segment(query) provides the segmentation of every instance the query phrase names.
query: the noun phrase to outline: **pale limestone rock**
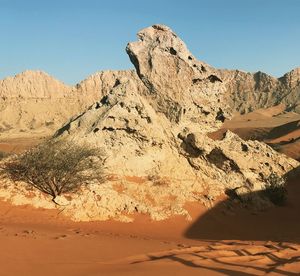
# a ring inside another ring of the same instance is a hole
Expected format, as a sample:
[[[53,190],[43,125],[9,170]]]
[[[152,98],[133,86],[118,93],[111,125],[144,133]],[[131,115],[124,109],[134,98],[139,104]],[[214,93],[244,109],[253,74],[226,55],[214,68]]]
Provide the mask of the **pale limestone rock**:
[[[207,128],[216,128],[224,118],[220,116],[221,114],[228,117],[226,104],[222,100],[225,88],[216,70],[203,62],[197,61],[194,56],[190,53],[183,41],[169,28],[163,25],[154,25],[145,29],[141,30],[138,34],[139,41],[128,43],[126,50],[131,60],[136,67],[137,73],[145,85],[148,89],[148,96],[151,100],[152,105],[156,111],[164,113],[170,121],[178,123],[185,120],[195,123],[205,123]]]
[[[90,76],[76,85],[76,90],[79,96],[86,97],[90,97],[92,101],[91,104],[98,100],[103,96],[108,94],[115,85],[117,81],[121,78],[127,78],[137,83],[137,89],[139,89],[141,94],[145,88],[137,75],[135,70],[127,70],[115,71],[109,70],[107,71],[101,71],[94,74]]]
[[[138,213],[149,214],[153,220],[161,220],[173,215],[183,215],[190,218],[183,205],[188,201],[199,201],[210,206],[216,197],[222,194],[228,189],[235,189],[254,192],[263,189],[265,185],[264,179],[274,172],[282,176],[299,166],[298,162],[274,151],[265,144],[254,141],[245,142],[234,134],[228,131],[223,139],[216,141],[209,138],[207,132],[218,128],[224,118],[231,115],[226,102],[228,83],[233,80],[232,74],[216,70],[202,62],[195,60],[181,40],[167,26],[155,25],[139,32],[139,41],[131,43],[127,46],[127,51],[136,68],[140,81],[133,72],[111,73],[99,73],[77,86],[79,93],[91,93],[100,86],[102,87],[95,95],[105,92],[99,100],[83,112],[73,117],[61,128],[56,133],[54,139],[63,139],[84,145],[88,144],[105,152],[105,157],[98,161],[103,163],[108,180],[104,183],[95,183],[82,187],[81,192],[71,195],[71,199],[63,208],[63,213],[76,221],[105,220],[112,218],[124,221],[130,221],[129,214]],[[54,203],[47,205],[40,192],[35,191],[35,196],[30,198],[23,196],[23,203],[35,202],[39,198],[39,204],[51,208],[62,208]],[[0,188],[0,196],[16,203],[16,186],[8,183],[9,189]],[[270,81],[267,76],[261,75],[263,87],[268,87]],[[21,183],[18,189],[26,195],[25,183]],[[251,80],[252,76],[246,76]]]
[[[119,84],[112,89],[110,93],[92,106],[85,112],[73,119],[57,132],[56,136],[65,138],[80,143],[88,143],[92,145],[103,149],[106,153],[106,165],[110,173],[117,172],[124,175],[144,176],[156,174],[180,179],[195,178],[191,168],[185,166],[186,160],[176,152],[177,146],[172,133],[170,132],[171,124],[164,116],[160,116],[152,107],[143,96],[138,94],[136,85],[131,79],[119,79]]]
[[[63,98],[67,96],[70,90],[70,87],[57,80],[45,73],[41,71],[32,71],[28,70],[13,77],[9,77],[2,80],[0,80],[0,97],[3,99],[19,98],[20,99],[32,99],[55,98]]]
[[[26,71],[14,77],[10,77],[0,81],[0,138],[16,136],[31,136],[36,135],[40,136],[51,135],[66,121],[72,116],[84,111],[88,107],[104,95],[108,93],[115,84],[117,79],[121,77],[126,76],[136,82],[140,82],[139,90],[145,89],[134,71],[130,70],[126,71],[111,71],[99,72],[91,76],[74,87],[66,85],[56,80],[45,73],[40,71]]]
[[[154,219],[162,219],[181,211],[185,201],[193,199],[205,202],[204,198],[212,200],[228,189],[246,189],[256,191],[263,189],[265,184],[264,179],[274,172],[281,176],[298,166],[298,162],[279,154],[266,145],[255,141],[246,142],[228,130],[223,140],[215,141],[206,136],[207,131],[215,128],[218,124],[217,114],[219,110],[226,110],[226,105],[221,101],[224,85],[219,81],[218,92],[214,93],[214,83],[209,79],[205,79],[197,84],[197,89],[191,83],[190,73],[204,78],[204,73],[196,70],[188,63],[190,54],[183,43],[169,28],[162,26],[153,26],[140,32],[141,41],[129,44],[127,50],[137,68],[138,74],[148,90],[141,93],[136,82],[125,77],[119,79],[113,89],[85,112],[73,119],[57,132],[56,139],[65,139],[84,144],[88,143],[106,151],[105,167],[107,175],[117,174],[122,180],[131,175],[145,179],[145,184],[137,184],[127,180],[123,187],[123,198],[116,201],[116,194],[109,199],[97,201],[97,209],[90,196],[83,196],[86,206],[85,210],[93,210],[97,213],[87,215],[99,218],[99,210],[108,205],[117,206],[116,211],[123,208],[130,213],[135,212],[149,213]],[[159,203],[156,207],[152,204],[145,206],[145,193],[152,194],[154,190],[155,201]],[[104,186],[95,186],[93,192],[101,196]],[[207,96],[207,102],[201,107],[206,110],[199,111],[200,102]],[[194,104],[193,91],[197,90],[198,105]],[[76,219],[86,217],[82,209]],[[177,54],[165,51],[173,46]],[[107,218],[102,211],[102,220],[115,215],[111,213]],[[191,111],[186,113],[179,111],[189,107]],[[162,210],[165,205],[169,206],[168,212]],[[191,114],[198,114],[198,118],[192,119]],[[171,101],[179,108],[173,110]],[[170,105],[160,105],[164,101]],[[212,90],[209,97],[209,86]],[[168,71],[164,76],[162,71]],[[164,197],[167,193],[171,197]]]
[[[300,112],[300,68],[296,68],[278,79],[262,72],[250,73],[237,70],[218,70],[219,73],[226,87],[226,93],[225,100],[233,111],[237,111],[241,113],[246,113],[261,108],[266,108],[281,104],[286,105],[286,110]]]

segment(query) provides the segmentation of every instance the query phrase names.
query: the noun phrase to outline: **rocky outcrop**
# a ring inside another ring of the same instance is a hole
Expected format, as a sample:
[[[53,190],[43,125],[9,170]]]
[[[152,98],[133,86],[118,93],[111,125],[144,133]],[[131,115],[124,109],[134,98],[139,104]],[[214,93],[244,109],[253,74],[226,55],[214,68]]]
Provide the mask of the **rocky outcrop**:
[[[44,72],[36,71],[26,71],[14,77],[8,77],[0,82],[0,134],[1,138],[13,134],[22,136],[29,132],[31,136],[35,131],[44,133],[48,130],[52,131],[60,125],[65,120],[69,117],[72,109],[78,109],[77,99],[70,92],[72,88],[56,80]]]
[[[139,41],[128,44],[126,50],[136,69],[137,73],[142,81],[148,89],[148,98],[151,99],[152,105],[156,111],[164,113],[170,121],[178,123],[182,120],[186,120],[197,123],[206,121],[207,127],[217,127],[216,119],[220,112],[226,117],[227,107],[224,103],[221,104],[225,88],[217,72],[213,68],[201,61],[197,61],[187,48],[181,39],[171,30],[167,27],[162,25],[155,25],[151,27],[141,30],[138,34]]]
[[[223,99],[226,94],[226,85],[213,69],[202,63],[195,60],[181,40],[167,26],[155,25],[139,32],[140,41],[127,45],[127,51],[137,70],[138,75],[147,89],[140,91],[138,83],[127,77],[120,78],[109,93],[83,113],[67,122],[56,134],[54,139],[63,139],[84,145],[89,144],[105,152],[105,172],[109,176],[105,193],[102,185],[94,185],[92,190],[84,190],[77,201],[72,201],[65,211],[77,219],[79,212],[81,218],[87,219],[86,210],[93,219],[104,219],[134,212],[147,213],[155,219],[163,219],[172,214],[186,214],[184,203],[189,200],[196,200],[206,204],[212,204],[213,200],[228,189],[251,192],[264,189],[268,176],[273,173],[281,176],[298,166],[298,162],[276,152],[267,145],[254,141],[245,141],[228,131],[221,140],[212,140],[207,135],[208,131],[216,129],[225,116],[231,116]],[[122,196],[116,207],[106,208],[107,198],[103,199],[102,195],[111,191],[116,179]],[[259,207],[263,206],[267,200],[259,199]],[[89,196],[93,192],[99,200]],[[84,202],[85,210],[78,206]],[[205,72],[200,66],[208,67]]]
[[[71,117],[83,111],[104,95],[115,85],[118,78],[126,76],[134,81],[139,81],[135,71],[111,71],[99,72],[91,76],[74,87],[66,85],[56,80],[44,72],[36,71],[26,71],[14,77],[10,77],[0,81],[0,138],[18,136],[51,135],[66,121]],[[144,85],[140,84],[141,90]]]
[[[200,61],[196,60],[179,37],[169,28],[163,25],[154,25],[140,31],[138,35],[139,40],[128,44],[126,50],[136,69],[136,74],[132,71],[113,72],[96,74],[78,85],[76,91],[80,94],[93,93],[94,89],[99,89],[95,96],[99,95],[99,100],[81,113],[71,118],[55,134],[53,139],[66,140],[76,144],[89,145],[104,152],[103,164],[107,178],[105,183],[91,183],[76,194],[54,200],[63,204],[63,212],[76,220],[93,220],[115,218],[129,221],[129,215],[135,212],[148,214],[154,219],[160,220],[176,214],[189,216],[184,207],[186,201],[199,201],[210,206],[217,197],[229,189],[233,189],[241,194],[255,192],[265,188],[266,180],[272,173],[282,176],[299,166],[298,162],[276,152],[265,144],[255,141],[245,141],[228,130],[220,140],[210,139],[207,134],[219,127],[226,118],[230,118],[234,105],[228,106],[228,84],[232,85],[231,90],[240,87],[241,91],[249,85],[250,90],[255,83],[256,89],[268,91],[279,81],[262,73],[253,75],[239,72],[217,70]],[[11,200],[16,204],[34,202],[35,206],[49,206],[38,191],[30,199],[18,196],[14,186],[6,184],[6,189],[0,189],[0,196]],[[256,201],[261,209],[271,203],[265,198],[260,198]],[[19,189],[26,194],[26,189],[19,185]],[[261,101],[268,101],[267,97]]]
[[[245,113],[262,108],[270,107],[281,103],[286,106],[286,111],[294,111],[300,113],[300,68],[295,69],[278,79],[261,72],[249,73],[237,70],[225,70],[215,69],[203,62],[195,59],[180,38],[166,26],[154,25],[152,30],[147,29],[139,32],[139,41],[129,44],[126,49],[137,70],[109,71],[103,71],[95,73],[73,87],[66,85],[41,71],[26,71],[13,77],[9,77],[0,81],[0,133],[1,137],[32,135],[50,135],[70,117],[82,112],[100,98],[108,93],[115,85],[119,78],[126,77],[134,81],[140,94],[145,96],[157,112],[165,113],[172,120],[177,122],[186,119],[191,122],[207,121],[206,127],[216,127],[214,118],[219,117],[221,122],[233,112]]]
[[[99,99],[99,97],[106,95],[110,92],[112,88],[118,84],[118,79],[125,77],[131,80],[137,84],[137,88],[141,93],[145,88],[140,80],[137,75],[135,70],[128,70],[112,71],[101,71],[94,74],[90,76],[86,79],[77,84],[76,85],[74,90],[76,91],[79,98],[85,97],[91,105]]]
[[[45,73],[41,71],[25,71],[19,74],[14,77],[9,77],[4,79],[0,81],[0,98],[5,99],[33,99],[56,98],[62,98],[67,97],[71,88],[59,81]]]

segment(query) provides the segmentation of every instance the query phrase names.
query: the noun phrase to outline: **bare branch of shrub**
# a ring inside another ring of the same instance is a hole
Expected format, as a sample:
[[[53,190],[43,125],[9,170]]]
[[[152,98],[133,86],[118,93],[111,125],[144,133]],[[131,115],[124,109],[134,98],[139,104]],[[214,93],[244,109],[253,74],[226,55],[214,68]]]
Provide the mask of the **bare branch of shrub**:
[[[14,181],[23,181],[45,193],[55,197],[64,193],[76,191],[83,185],[93,180],[97,180],[101,181],[103,178],[103,172],[100,159],[103,154],[99,149],[94,149],[88,146],[80,146],[73,143],[61,141],[48,141],[8,161],[4,165],[4,172]]]

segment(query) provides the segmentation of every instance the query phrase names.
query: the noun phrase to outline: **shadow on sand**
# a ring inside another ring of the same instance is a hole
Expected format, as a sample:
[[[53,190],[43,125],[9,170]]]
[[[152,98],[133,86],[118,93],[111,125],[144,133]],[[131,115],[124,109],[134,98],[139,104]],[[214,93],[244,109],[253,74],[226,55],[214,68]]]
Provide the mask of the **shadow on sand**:
[[[285,206],[275,206],[263,211],[253,211],[240,207],[238,203],[236,204],[230,199],[221,202],[215,206],[203,215],[198,218],[186,232],[185,236],[190,239],[209,240],[232,240],[279,241],[284,241],[300,243],[300,167],[291,171],[286,175],[288,196]]]
[[[245,276],[252,275],[300,275],[300,178],[299,167],[286,175],[287,179],[288,200],[284,206],[278,207],[272,207],[264,211],[254,212],[234,205],[230,199],[223,201],[203,215],[198,218],[186,232],[185,235],[189,239],[209,241],[206,245],[202,245],[193,247],[189,247],[153,254],[149,254],[142,260],[135,260],[130,264],[135,264],[147,262],[158,262],[175,263],[180,264],[192,269],[187,275],[213,275],[217,274],[234,276],[239,275]],[[236,207],[229,210],[227,206]]]

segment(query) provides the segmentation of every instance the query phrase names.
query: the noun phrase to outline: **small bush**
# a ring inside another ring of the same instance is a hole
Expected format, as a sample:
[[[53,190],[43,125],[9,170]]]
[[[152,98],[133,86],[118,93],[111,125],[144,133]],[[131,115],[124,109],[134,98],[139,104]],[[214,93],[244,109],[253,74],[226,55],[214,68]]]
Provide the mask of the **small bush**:
[[[285,204],[287,200],[287,190],[285,186],[286,182],[286,179],[282,177],[279,177],[277,174],[273,173],[266,179],[266,186],[264,190],[264,194],[273,204],[281,206]]]
[[[76,191],[83,184],[95,179],[100,180],[103,178],[102,169],[99,158],[101,154],[100,150],[93,149],[87,146],[80,146],[70,142],[54,141],[56,142],[50,141],[42,144],[8,161],[4,165],[4,172],[14,181],[23,181],[45,193],[55,197],[63,193]]]

